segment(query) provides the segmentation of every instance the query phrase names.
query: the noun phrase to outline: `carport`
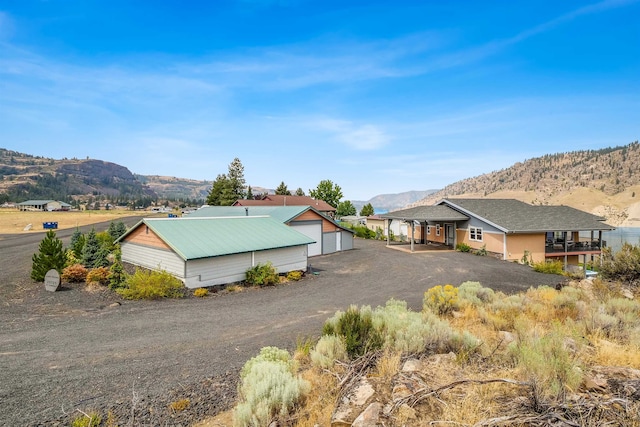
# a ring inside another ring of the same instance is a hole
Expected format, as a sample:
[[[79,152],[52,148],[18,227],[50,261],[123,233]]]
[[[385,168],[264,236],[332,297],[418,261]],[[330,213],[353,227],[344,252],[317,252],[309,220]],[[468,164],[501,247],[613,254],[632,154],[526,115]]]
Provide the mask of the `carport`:
[[[421,226],[421,243],[428,244],[428,231],[430,226],[435,226],[438,230],[443,229],[442,243],[448,246],[455,247],[457,240],[456,232],[458,223],[468,221],[469,217],[445,205],[436,205],[434,206],[421,206],[395,211],[380,215],[387,223],[387,229],[391,229],[391,224],[393,220],[409,223],[411,226],[411,234],[410,238],[411,252],[414,252],[415,236],[416,223]],[[391,244],[390,237],[390,233],[387,233],[387,247]],[[440,233],[436,236],[440,237]]]

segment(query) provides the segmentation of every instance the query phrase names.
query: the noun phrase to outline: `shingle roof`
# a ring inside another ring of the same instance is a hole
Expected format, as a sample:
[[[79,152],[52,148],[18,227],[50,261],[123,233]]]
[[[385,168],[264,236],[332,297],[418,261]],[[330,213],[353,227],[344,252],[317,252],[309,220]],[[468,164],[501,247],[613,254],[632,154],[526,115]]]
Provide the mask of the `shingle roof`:
[[[18,203],[18,205],[26,206],[43,205],[55,201],[51,199],[47,199],[49,200],[28,200],[24,202]]]
[[[548,206],[532,205],[513,199],[445,199],[438,203],[447,205],[468,215],[476,217],[508,233],[522,232],[598,230],[613,230],[614,228],[603,222],[604,218],[567,206]]]
[[[146,225],[155,233],[183,259],[188,260],[295,246],[310,244],[316,241],[290,227],[269,217],[254,217],[197,218],[144,218],[117,241],[123,241],[133,230]]]
[[[245,216],[269,216],[283,223],[287,223],[311,208],[307,206],[222,206],[204,206],[184,216],[189,218],[220,217]]]
[[[295,196],[273,195],[268,195],[259,200],[252,200],[240,199],[235,202],[234,205],[243,206],[311,206],[317,210],[323,212],[334,212],[336,209],[323,200],[317,200],[307,196]]]
[[[432,221],[464,221],[469,219],[469,217],[447,206],[441,205],[430,206],[420,206],[391,212],[379,215],[381,218],[405,220]]]

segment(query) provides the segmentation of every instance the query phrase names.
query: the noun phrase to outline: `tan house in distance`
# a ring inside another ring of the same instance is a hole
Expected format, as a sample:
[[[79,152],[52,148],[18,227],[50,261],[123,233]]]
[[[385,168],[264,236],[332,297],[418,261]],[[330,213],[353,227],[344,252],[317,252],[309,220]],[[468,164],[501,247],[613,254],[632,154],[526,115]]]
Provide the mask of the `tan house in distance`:
[[[413,230],[409,237],[420,243],[438,242],[454,247],[461,243],[468,244],[473,250],[483,249],[505,260],[520,261],[526,256],[529,261],[538,262],[548,259],[560,259],[566,265],[576,265],[601,254],[604,246],[603,232],[613,230],[613,227],[603,222],[604,218],[566,206],[544,206],[532,205],[513,199],[445,199],[433,206],[421,206],[380,215],[388,221],[403,221],[411,224]]]

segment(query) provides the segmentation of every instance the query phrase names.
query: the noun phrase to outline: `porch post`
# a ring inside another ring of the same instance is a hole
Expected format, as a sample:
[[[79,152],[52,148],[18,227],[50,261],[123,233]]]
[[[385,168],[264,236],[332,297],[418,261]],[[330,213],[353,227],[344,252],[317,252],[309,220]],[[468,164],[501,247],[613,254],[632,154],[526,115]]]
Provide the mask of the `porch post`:
[[[414,238],[415,228],[415,221],[413,220],[411,220],[411,251],[413,254],[414,250],[414,242],[415,236]]]
[[[391,245],[390,244],[390,235],[391,225],[392,219],[388,218],[390,219],[387,219],[387,246]]]

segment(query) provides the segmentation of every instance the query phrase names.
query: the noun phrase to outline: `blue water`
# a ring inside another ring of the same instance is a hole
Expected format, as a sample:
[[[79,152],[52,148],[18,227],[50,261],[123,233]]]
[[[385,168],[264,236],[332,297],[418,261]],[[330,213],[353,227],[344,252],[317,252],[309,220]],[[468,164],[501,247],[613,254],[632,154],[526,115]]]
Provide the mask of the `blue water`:
[[[606,242],[607,247],[611,247],[614,252],[620,249],[623,243],[629,243],[635,245],[640,245],[640,227],[620,227],[613,231],[603,232],[603,238]]]

